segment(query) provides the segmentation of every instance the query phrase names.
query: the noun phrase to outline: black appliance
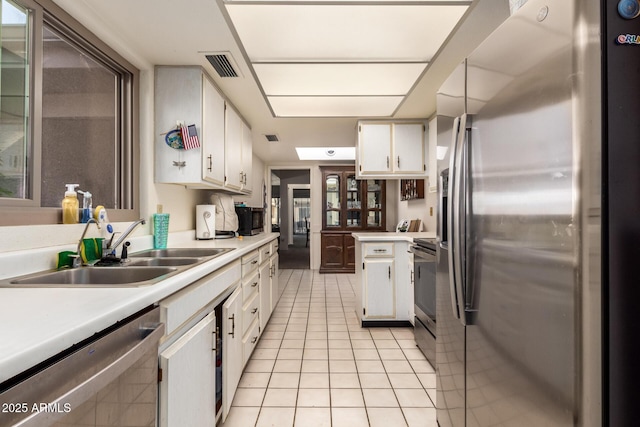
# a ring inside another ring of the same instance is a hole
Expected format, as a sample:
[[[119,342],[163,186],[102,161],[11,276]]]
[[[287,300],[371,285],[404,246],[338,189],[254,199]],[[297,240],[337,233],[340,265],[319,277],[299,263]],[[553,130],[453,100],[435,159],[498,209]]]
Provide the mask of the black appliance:
[[[238,234],[244,236],[250,236],[255,235],[263,231],[264,225],[264,209],[255,207],[246,207],[236,206],[235,208],[238,219]]]

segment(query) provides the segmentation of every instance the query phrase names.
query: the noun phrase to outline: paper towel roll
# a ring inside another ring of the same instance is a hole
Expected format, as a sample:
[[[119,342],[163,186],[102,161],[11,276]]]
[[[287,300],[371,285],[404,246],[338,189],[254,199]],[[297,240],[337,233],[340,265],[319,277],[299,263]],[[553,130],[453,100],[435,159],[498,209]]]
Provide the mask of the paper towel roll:
[[[213,239],[215,236],[215,205],[196,205],[196,239],[203,240]]]

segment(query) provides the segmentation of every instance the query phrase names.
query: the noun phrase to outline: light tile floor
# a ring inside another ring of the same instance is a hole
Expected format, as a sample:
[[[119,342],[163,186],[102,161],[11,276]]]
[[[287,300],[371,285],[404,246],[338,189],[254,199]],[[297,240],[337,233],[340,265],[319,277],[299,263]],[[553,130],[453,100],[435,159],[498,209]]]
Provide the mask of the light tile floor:
[[[383,426],[436,427],[435,394],[436,381],[434,370],[416,346],[412,328],[362,328],[356,315],[354,297],[355,275],[335,274],[321,274],[312,270],[281,270],[279,278],[284,292],[243,374],[224,427],[308,427],[352,427]]]

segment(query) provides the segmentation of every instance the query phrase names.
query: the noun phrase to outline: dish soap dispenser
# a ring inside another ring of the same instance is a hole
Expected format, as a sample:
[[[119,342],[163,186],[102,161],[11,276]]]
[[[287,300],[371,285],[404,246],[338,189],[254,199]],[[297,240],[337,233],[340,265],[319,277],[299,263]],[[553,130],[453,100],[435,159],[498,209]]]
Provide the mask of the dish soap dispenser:
[[[78,190],[78,193],[81,193],[83,196],[83,206],[81,218],[81,223],[86,223],[93,217],[92,198],[92,194],[88,191],[84,191]]]
[[[62,216],[63,224],[74,224],[78,223],[79,217],[79,204],[75,188],[79,186],[79,184],[65,184],[67,188],[64,199],[62,201]]]

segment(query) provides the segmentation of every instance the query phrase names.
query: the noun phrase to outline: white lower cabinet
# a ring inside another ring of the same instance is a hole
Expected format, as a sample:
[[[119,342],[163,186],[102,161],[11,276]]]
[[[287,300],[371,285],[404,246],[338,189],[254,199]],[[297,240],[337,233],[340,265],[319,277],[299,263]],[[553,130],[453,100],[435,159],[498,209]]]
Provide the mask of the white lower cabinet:
[[[243,316],[242,307],[242,288],[238,287],[226,301],[223,306],[222,312],[223,316],[223,328],[222,332],[223,336],[223,420],[225,419],[230,409],[244,367],[242,354],[243,350],[242,339],[243,326],[242,325]]]
[[[270,261],[272,271],[271,276],[271,312],[275,311],[275,307],[279,299],[280,294],[279,287],[279,269],[278,265],[279,261],[279,256],[277,252],[277,246],[275,250],[272,255]]]
[[[262,263],[259,269],[259,277],[260,283],[259,287],[260,301],[260,326],[262,331],[266,325],[271,313],[271,266],[268,259]]]
[[[356,239],[355,255],[356,259],[356,311],[364,326],[386,325],[409,326],[412,318],[413,298],[411,283],[411,273],[412,269],[408,254],[408,244],[405,240],[376,242],[372,241],[361,242],[359,235]]]
[[[364,308],[363,317],[367,319],[393,319],[396,317],[395,306],[396,308],[395,269],[393,258],[364,259]]]
[[[259,278],[260,288],[260,323],[261,331],[263,331],[279,299],[278,266],[279,255],[278,254],[278,242],[277,239],[264,246],[259,250],[260,256]]]
[[[212,312],[190,329],[175,342],[160,354],[160,366],[163,377],[160,383],[160,415],[159,426],[163,427],[186,426],[214,426],[216,421],[215,370],[215,314]]]
[[[222,422],[227,417],[244,368],[256,346],[260,336],[279,297],[277,277],[277,240],[273,240],[258,250],[254,250],[175,293],[160,302],[161,320],[166,325],[166,334],[162,342],[159,356],[160,374],[159,427],[194,426],[215,426],[217,413],[216,402],[216,386],[222,390]],[[221,352],[216,347],[216,341],[221,342],[222,362],[222,374],[216,378],[216,352]]]
[[[260,323],[257,318],[254,322],[249,328],[242,340],[243,348],[243,365],[247,363],[256,345],[260,335]]]

